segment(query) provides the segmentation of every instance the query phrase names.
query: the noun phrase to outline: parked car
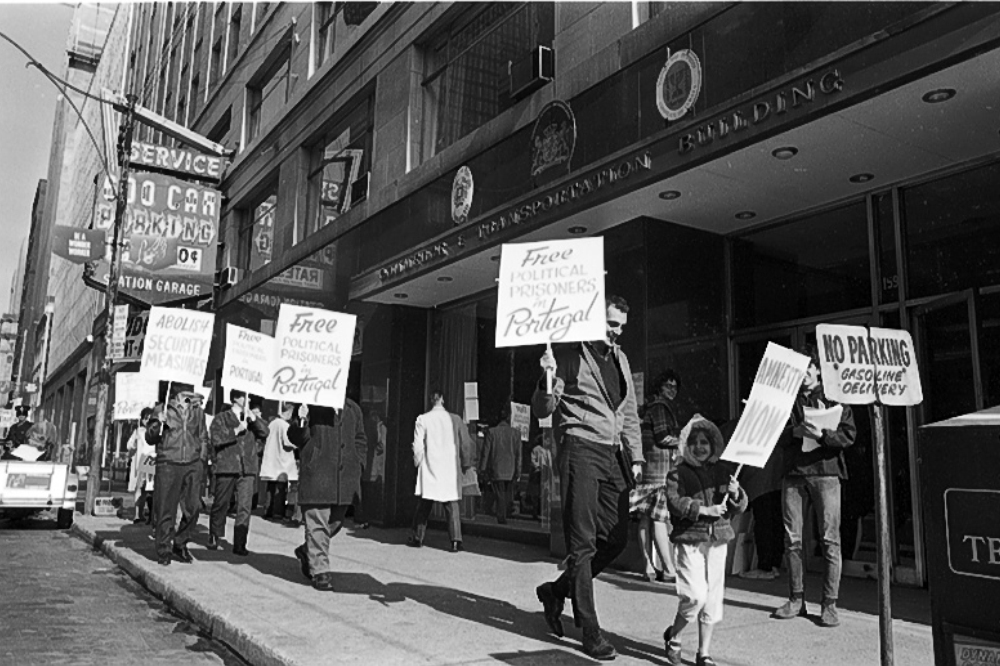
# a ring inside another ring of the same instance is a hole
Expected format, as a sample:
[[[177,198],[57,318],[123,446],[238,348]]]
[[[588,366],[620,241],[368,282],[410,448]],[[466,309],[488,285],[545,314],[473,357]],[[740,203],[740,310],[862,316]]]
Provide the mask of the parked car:
[[[57,524],[60,529],[69,528],[73,522],[79,483],[77,474],[71,472],[69,465],[50,462],[30,462],[18,460],[0,460],[0,516],[22,519],[43,510],[57,509]]]

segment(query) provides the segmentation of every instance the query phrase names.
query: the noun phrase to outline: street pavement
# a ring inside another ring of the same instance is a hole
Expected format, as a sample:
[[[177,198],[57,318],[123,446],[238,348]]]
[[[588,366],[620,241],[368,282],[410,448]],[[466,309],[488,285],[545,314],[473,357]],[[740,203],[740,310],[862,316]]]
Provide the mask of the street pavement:
[[[560,640],[547,632],[534,591],[536,585],[557,575],[557,561],[538,547],[467,536],[465,553],[448,553],[446,534],[432,529],[422,549],[405,547],[406,529],[344,530],[331,544],[335,592],[317,592],[310,587],[291,551],[303,538],[302,531],[253,517],[249,543],[252,554],[245,559],[231,554],[232,520],[223,549],[211,552],[203,547],[208,530],[203,516],[197,543],[190,545],[196,563],[157,566],[149,528],[115,518],[78,516],[74,531],[91,542],[157,596],[253,664],[451,664],[570,665],[595,663],[580,652],[579,635],[569,615],[564,616],[568,636]],[[841,592],[842,626],[832,629],[817,626],[820,581],[811,576],[806,585],[811,617],[778,622],[768,615],[785,597],[787,581],[745,581],[731,577],[726,595],[726,616],[714,635],[713,654],[719,664],[734,666],[771,666],[787,664],[866,666],[880,663],[876,583],[846,578]],[[611,572],[601,577],[595,585],[602,627],[619,652],[617,664],[665,664],[661,634],[677,609],[673,585],[643,582],[631,573]],[[910,666],[930,666],[933,662],[927,591],[893,588],[895,664]],[[694,626],[683,634],[685,663],[693,664],[698,632]]]
[[[199,634],[196,626],[172,614],[165,605],[104,557],[66,531],[56,529],[55,517],[47,513],[19,522],[0,519],[0,664],[12,666],[56,665],[108,665],[245,664],[222,645]]]

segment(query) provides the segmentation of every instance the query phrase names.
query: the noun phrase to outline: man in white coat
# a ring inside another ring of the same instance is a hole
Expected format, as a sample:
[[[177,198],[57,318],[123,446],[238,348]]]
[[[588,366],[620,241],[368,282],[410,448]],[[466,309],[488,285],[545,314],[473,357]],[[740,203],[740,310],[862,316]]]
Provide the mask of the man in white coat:
[[[443,502],[447,517],[449,537],[451,541],[451,553],[463,550],[459,509],[463,471],[474,465],[473,456],[474,446],[467,429],[461,418],[448,412],[444,406],[444,394],[435,390],[431,395],[432,409],[416,418],[413,446],[414,461],[417,471],[415,494],[421,498],[414,516],[413,533],[406,543],[414,548],[422,546],[430,513],[434,502]]]

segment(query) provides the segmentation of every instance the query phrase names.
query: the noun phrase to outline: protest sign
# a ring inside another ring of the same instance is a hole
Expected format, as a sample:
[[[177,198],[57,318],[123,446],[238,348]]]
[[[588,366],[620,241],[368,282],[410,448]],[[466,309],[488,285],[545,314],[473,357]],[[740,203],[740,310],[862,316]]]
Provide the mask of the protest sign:
[[[907,406],[922,403],[922,390],[915,351],[910,335],[907,331],[872,327],[820,324],[817,328],[817,340],[825,395],[832,400],[847,404],[871,404],[877,401],[889,406]]]
[[[15,409],[0,409],[0,429],[7,428],[13,425],[16,421]]]
[[[197,311],[154,306],[150,311],[141,364],[141,373],[153,379],[184,383],[199,387],[203,383],[213,332],[214,314]]]
[[[230,324],[226,324],[226,344],[221,381],[222,387],[227,390],[237,389],[247,393],[262,396],[268,395],[268,386],[273,372],[275,340],[268,335]]]
[[[511,423],[512,427],[520,432],[521,441],[528,441],[530,430],[530,405],[513,402],[511,404]]]
[[[763,468],[772,452],[787,421],[810,361],[809,357],[769,342],[756,374],[749,398],[735,430],[721,459],[742,464]]]
[[[572,240],[535,242],[503,245],[501,253],[495,346],[502,347],[596,340],[604,340],[606,333],[606,320],[603,237]]]
[[[275,362],[269,377],[268,397],[279,400],[342,408],[344,404],[347,380],[353,345],[356,316],[327,310],[282,304],[279,311],[275,339]]]
[[[153,406],[157,403],[158,397],[159,381],[155,378],[146,377],[141,373],[132,373],[120,372],[115,374],[115,400],[113,410],[113,420],[128,420],[139,419],[143,408]]]
[[[114,307],[113,320],[113,325],[107,351],[109,359],[113,361],[124,357],[125,353],[125,344],[128,319],[129,305],[117,305]]]

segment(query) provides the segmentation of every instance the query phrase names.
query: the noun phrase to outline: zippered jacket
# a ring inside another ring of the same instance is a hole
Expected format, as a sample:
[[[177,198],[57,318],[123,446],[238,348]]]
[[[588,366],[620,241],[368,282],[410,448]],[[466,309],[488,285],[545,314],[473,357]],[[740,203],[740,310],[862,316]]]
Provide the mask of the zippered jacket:
[[[163,413],[162,420],[151,420],[146,433],[146,442],[157,447],[156,465],[169,463],[185,464],[200,460],[206,460],[209,446],[209,436],[205,414],[202,408],[195,406],[188,407],[183,414],[174,404],[168,404]]]

